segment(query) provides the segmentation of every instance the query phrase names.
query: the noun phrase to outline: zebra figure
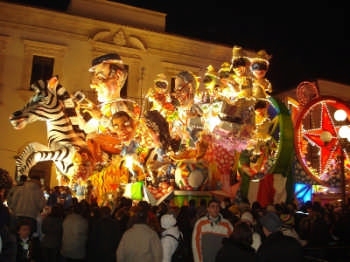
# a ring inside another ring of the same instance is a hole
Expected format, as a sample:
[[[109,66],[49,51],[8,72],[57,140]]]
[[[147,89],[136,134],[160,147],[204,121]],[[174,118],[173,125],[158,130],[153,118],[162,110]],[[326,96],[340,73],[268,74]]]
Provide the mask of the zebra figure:
[[[79,177],[86,179],[92,174],[92,165],[91,156],[85,139],[86,135],[79,127],[79,120],[75,108],[75,104],[72,98],[68,92],[58,81],[58,77],[54,76],[48,81],[39,80],[31,85],[31,89],[35,92],[24,107],[20,110],[14,112],[10,117],[10,122],[14,129],[18,130],[24,128],[27,124],[39,121],[45,121],[47,126],[48,141],[48,145],[44,145],[36,142],[30,143],[16,157],[16,176],[24,175],[28,175],[31,168],[39,162],[46,161],[53,161],[55,164],[59,181],[61,176],[69,179],[70,185]]]

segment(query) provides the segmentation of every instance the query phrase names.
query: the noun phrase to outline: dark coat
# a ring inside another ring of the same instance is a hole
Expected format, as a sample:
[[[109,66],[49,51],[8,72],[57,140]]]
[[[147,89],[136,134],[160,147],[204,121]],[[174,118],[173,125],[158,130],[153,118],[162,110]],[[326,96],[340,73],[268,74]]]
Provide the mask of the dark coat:
[[[62,226],[63,222],[63,218],[61,217],[57,217],[49,215],[43,219],[42,224],[41,226],[43,235],[42,244],[43,247],[50,248],[60,249],[61,245],[63,229]]]
[[[223,241],[223,245],[219,250],[216,256],[215,262],[227,262],[238,261],[251,262],[255,262],[256,260],[256,255],[255,251],[252,247],[248,245],[234,240],[230,238],[224,238]]]
[[[122,234],[118,221],[110,217],[105,217],[99,219],[93,226],[89,236],[88,247],[88,261],[115,262],[116,260],[116,251],[121,238]]]
[[[257,252],[257,262],[279,262],[281,261],[286,262],[290,262],[303,261],[304,257],[303,247],[301,245],[295,238],[289,236],[285,236],[282,232],[278,231],[278,232],[273,233],[265,238],[262,243]]]

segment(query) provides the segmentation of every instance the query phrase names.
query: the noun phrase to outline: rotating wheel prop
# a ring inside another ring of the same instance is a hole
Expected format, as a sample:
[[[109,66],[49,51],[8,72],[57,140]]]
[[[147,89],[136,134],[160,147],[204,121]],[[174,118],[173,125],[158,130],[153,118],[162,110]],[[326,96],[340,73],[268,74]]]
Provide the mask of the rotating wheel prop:
[[[285,182],[284,178],[291,172],[288,172],[293,154],[293,138],[294,134],[293,129],[293,123],[288,109],[283,102],[271,97],[264,101],[266,105],[266,119],[263,120],[259,119],[260,109],[256,107],[256,134],[254,139],[252,139],[253,145],[246,150],[242,151],[239,162],[239,166],[238,170],[241,176],[242,181],[240,189],[241,197],[246,197],[251,194],[250,183],[252,181],[259,181],[264,180],[272,182],[276,177],[277,173]],[[286,188],[280,189],[275,188],[275,192],[279,190],[283,190]],[[269,174],[269,179],[264,178]]]
[[[350,174],[349,153],[345,146],[342,145],[338,133],[342,123],[338,123],[333,116],[336,111],[341,109],[345,111],[348,117],[350,114],[350,109],[344,102],[337,98],[324,96],[310,101],[300,112],[296,122],[295,129],[294,143],[297,158],[300,164],[304,169],[307,175],[309,175],[317,184],[328,187],[340,187],[342,182],[342,170],[344,169],[345,182],[350,180]],[[341,157],[344,157],[344,167],[342,164]]]

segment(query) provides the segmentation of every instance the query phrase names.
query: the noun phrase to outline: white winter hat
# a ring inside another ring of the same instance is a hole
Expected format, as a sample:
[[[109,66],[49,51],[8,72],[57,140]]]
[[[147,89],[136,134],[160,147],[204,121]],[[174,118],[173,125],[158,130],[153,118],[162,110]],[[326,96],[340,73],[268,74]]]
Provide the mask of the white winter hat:
[[[161,227],[165,229],[167,229],[176,225],[177,222],[175,216],[174,218],[173,214],[164,214],[161,218]]]
[[[241,218],[242,221],[249,222],[251,224],[255,223],[254,222],[254,219],[252,214],[249,212],[246,211],[242,213]]]

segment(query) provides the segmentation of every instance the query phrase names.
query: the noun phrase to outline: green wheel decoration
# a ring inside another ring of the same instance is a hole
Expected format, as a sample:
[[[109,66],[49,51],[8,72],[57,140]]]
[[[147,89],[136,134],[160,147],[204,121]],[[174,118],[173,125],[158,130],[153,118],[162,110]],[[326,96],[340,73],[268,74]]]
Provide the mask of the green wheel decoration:
[[[272,97],[267,98],[269,99],[259,101],[265,101],[267,109],[266,114],[267,120],[262,121],[267,125],[262,130],[266,133],[264,135],[253,138],[253,147],[249,147],[241,153],[238,166],[238,170],[241,176],[241,184],[240,191],[241,197],[247,197],[249,189],[249,184],[252,179],[259,180],[268,174],[281,174],[286,177],[286,176],[291,175],[290,168],[294,150],[294,146],[293,142],[294,138],[294,129],[292,120],[288,109],[284,103],[279,100]],[[256,126],[259,131],[259,117]],[[257,149],[262,149],[261,152],[257,152]],[[257,109],[255,113],[259,113]]]

